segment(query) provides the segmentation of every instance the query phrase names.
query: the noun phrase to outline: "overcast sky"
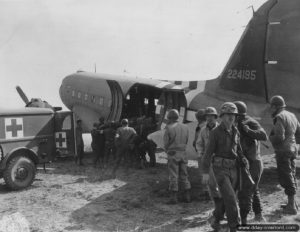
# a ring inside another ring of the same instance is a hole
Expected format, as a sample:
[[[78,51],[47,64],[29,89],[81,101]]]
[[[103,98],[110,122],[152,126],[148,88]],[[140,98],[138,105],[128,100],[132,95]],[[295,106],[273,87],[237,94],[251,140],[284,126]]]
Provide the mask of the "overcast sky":
[[[15,91],[15,85],[20,85],[29,97],[40,97],[53,105],[62,105],[59,97],[58,90],[63,77],[79,70],[94,71],[95,62],[98,73],[123,74],[137,76],[161,79],[180,80],[202,80],[215,78],[219,75],[252,15],[251,4],[257,10],[266,0],[116,0],[0,0],[0,108],[25,106]]]

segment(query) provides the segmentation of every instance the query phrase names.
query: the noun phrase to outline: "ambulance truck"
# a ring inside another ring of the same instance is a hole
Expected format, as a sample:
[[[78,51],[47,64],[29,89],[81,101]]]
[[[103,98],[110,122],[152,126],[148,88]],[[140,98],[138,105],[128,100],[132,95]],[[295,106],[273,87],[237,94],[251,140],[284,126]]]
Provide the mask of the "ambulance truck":
[[[76,155],[76,148],[74,130],[74,117],[72,112],[56,111],[49,108],[44,108],[26,107],[21,109],[15,110],[0,111],[0,178],[4,178],[8,187],[13,190],[19,190],[30,186],[34,180],[38,164],[44,164],[54,160],[57,155]]]

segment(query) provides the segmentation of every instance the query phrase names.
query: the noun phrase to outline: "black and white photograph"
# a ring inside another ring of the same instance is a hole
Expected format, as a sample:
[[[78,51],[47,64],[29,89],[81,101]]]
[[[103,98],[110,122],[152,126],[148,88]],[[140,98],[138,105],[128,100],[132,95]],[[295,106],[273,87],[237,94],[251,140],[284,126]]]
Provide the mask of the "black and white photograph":
[[[300,0],[67,0],[0,0],[0,232],[179,232],[300,231],[300,193],[298,189],[300,171]]]

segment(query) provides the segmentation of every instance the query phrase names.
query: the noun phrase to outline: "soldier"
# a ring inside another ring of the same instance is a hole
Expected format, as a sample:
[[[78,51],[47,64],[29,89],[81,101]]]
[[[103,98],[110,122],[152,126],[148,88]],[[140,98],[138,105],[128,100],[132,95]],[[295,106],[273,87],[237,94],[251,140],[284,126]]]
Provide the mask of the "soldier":
[[[255,184],[254,188],[249,188],[245,185],[238,194],[241,220],[241,222],[243,225],[247,224],[247,217],[252,207],[255,214],[255,220],[260,222],[265,220],[262,214],[262,205],[260,199],[259,190],[258,186],[263,170],[263,165],[260,153],[260,141],[267,141],[267,135],[265,131],[258,122],[254,119],[247,115],[247,107],[245,103],[241,101],[237,101],[233,103],[237,106],[238,111],[237,124],[238,129],[240,133],[240,141],[243,152],[247,159],[249,163],[249,167],[252,178],[254,180]]]
[[[155,166],[156,162],[155,152],[156,150],[156,144],[150,139],[148,139],[148,135],[155,131],[157,125],[152,123],[152,119],[150,116],[149,118],[145,118],[140,125],[138,134],[141,138],[142,142],[139,145],[138,149],[141,155],[143,160],[146,161],[145,155],[148,154],[150,161],[150,166],[153,167]]]
[[[237,107],[232,102],[225,102],[221,107],[220,118],[221,116],[221,124],[211,131],[209,137],[209,141],[203,159],[203,184],[208,184],[210,179],[209,174],[209,170],[212,163],[215,176],[223,201],[215,205],[215,214],[213,220],[211,220],[211,226],[216,230],[218,230],[220,226],[220,220],[222,219],[224,210],[225,210],[230,230],[230,232],[236,232],[236,228],[239,223],[239,218],[236,192],[238,185],[238,168],[239,162],[244,165],[244,167],[248,165],[247,160],[242,154],[238,129],[234,125],[237,112],[238,114]]]
[[[118,128],[116,132],[115,139],[115,144],[117,149],[116,154],[116,159],[117,159],[112,172],[112,176],[116,178],[116,172],[123,158],[128,159],[129,154],[132,149],[133,141],[134,137],[136,136],[136,132],[133,128],[128,126],[128,119],[122,119],[121,123],[122,127]]]
[[[175,204],[178,202],[177,195],[179,187],[177,182],[182,182],[184,190],[184,202],[191,202],[190,191],[191,186],[188,179],[187,164],[188,162],[186,152],[186,148],[188,141],[189,134],[187,126],[183,124],[178,122],[179,114],[177,110],[173,109],[169,111],[167,117],[169,121],[166,127],[166,130],[164,136],[164,144],[166,152],[168,156],[168,162],[169,178],[170,182],[169,185],[169,189],[171,193],[169,204]]]
[[[115,138],[116,130],[114,127],[115,127],[114,122],[109,122],[106,128],[105,127],[103,132],[104,134],[105,147],[104,164],[107,165],[109,161],[109,159],[114,157],[115,153],[114,139]]]
[[[101,124],[94,123],[94,127],[92,131],[91,130],[92,140],[92,147],[94,154],[94,167],[96,168],[98,162],[100,159],[100,164],[102,168],[104,164],[104,145],[105,147],[104,140],[104,135],[103,131],[105,127],[105,125],[104,124],[100,125]]]
[[[82,161],[84,153],[84,144],[82,135],[83,133],[82,124],[82,120],[80,119],[77,120],[77,125],[75,130],[76,132],[76,140],[77,152],[77,156],[75,156],[75,163],[78,163],[79,165],[83,165]]]
[[[295,115],[289,111],[285,110],[286,105],[283,97],[277,95],[272,97],[270,101],[273,120],[273,127],[269,137],[275,151],[277,165],[277,169],[279,180],[280,185],[285,189],[285,193],[288,197],[288,201],[287,205],[283,206],[283,213],[295,215],[297,214],[297,204],[295,201],[295,196],[297,187],[296,172],[295,160],[297,152],[296,138],[299,139],[300,130],[300,126],[298,121]]]
[[[197,153],[197,149],[196,144],[201,128],[205,125],[206,118],[205,117],[205,109],[200,109],[196,112],[195,116],[198,122],[197,126],[195,130],[195,135],[193,143],[193,146],[195,149]]]
[[[219,125],[217,121],[218,114],[217,113],[216,109],[213,107],[207,107],[205,110],[206,121],[206,125],[202,127],[200,131],[196,146],[198,153],[198,166],[200,170],[201,176],[202,179],[202,162],[201,162],[206,150],[209,139],[209,135],[211,131]],[[218,204],[222,203],[221,195],[218,189],[218,188],[212,168],[213,167],[210,167],[209,174],[210,176],[208,188],[210,195],[211,199],[214,201],[215,205]],[[216,215],[223,214],[224,214],[224,212],[213,212],[213,215],[218,214]],[[207,192],[207,188],[205,188],[204,192]],[[219,209],[219,206],[215,208]]]

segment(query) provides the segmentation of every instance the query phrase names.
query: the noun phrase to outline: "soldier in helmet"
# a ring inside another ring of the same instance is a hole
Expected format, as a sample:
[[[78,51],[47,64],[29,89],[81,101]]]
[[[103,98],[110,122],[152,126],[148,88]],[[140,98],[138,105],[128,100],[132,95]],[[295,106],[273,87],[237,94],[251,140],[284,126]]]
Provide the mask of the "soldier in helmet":
[[[283,97],[277,95],[272,97],[270,101],[273,120],[273,127],[269,137],[275,151],[277,164],[277,168],[279,179],[280,185],[285,189],[285,193],[288,197],[288,204],[283,206],[284,213],[290,214],[294,215],[297,214],[297,204],[295,201],[295,196],[297,187],[295,159],[297,154],[296,138],[299,139],[300,130],[300,126],[299,122],[294,114],[286,110],[286,105]]]
[[[168,156],[168,162],[169,178],[170,182],[169,185],[169,189],[171,193],[170,199],[168,203],[172,204],[176,204],[178,202],[177,195],[179,189],[178,182],[182,182],[184,190],[184,202],[191,202],[190,191],[191,186],[188,178],[187,165],[188,162],[186,153],[186,149],[188,141],[189,136],[188,127],[183,124],[178,122],[179,118],[179,114],[177,110],[173,109],[169,111],[167,117],[169,121],[166,127],[166,130],[164,136],[164,145],[166,152]]]
[[[237,108],[232,102],[225,102],[221,107],[220,115],[221,121],[220,125],[213,129],[210,133],[209,140],[203,159],[203,184],[208,184],[210,179],[209,174],[210,167],[212,163],[215,176],[223,201],[215,205],[214,215],[210,221],[212,228],[218,230],[220,226],[220,221],[223,217],[224,210],[226,213],[229,228],[231,232],[237,231],[237,226],[239,223],[239,217],[236,193],[238,186],[238,171],[239,159],[244,166],[248,165],[247,159],[243,156],[240,145],[240,138],[238,130],[234,125],[237,113],[238,113]]]
[[[206,119],[205,114],[205,109],[199,109],[195,114],[195,116],[197,120],[198,123],[196,128],[195,131],[195,135],[193,143],[193,146],[197,152],[197,150],[196,143],[198,139],[199,134],[201,129],[205,124]]]
[[[122,119],[121,122],[121,127],[117,129],[115,137],[115,144],[117,149],[116,154],[116,159],[117,159],[112,172],[112,176],[116,178],[116,172],[123,158],[128,159],[130,154],[129,154],[132,149],[133,141],[134,137],[136,136],[136,132],[133,128],[128,126],[128,119]]]
[[[247,106],[244,102],[240,101],[234,102],[238,110],[237,123],[238,129],[240,133],[240,141],[243,152],[247,159],[248,159],[251,176],[255,183],[254,188],[249,188],[250,186],[245,185],[241,190],[238,195],[239,199],[241,222],[243,225],[247,224],[247,217],[252,207],[255,214],[255,220],[260,222],[265,220],[262,214],[262,204],[261,204],[258,186],[263,170],[263,165],[260,153],[260,141],[267,141],[267,135],[265,131],[258,122],[247,114]]]
[[[200,170],[201,176],[200,178],[202,178],[202,159],[203,157],[208,144],[210,132],[219,125],[217,121],[218,113],[217,115],[217,110],[213,107],[207,107],[205,110],[206,121],[206,125],[201,128],[199,136],[196,145],[198,153],[198,166]],[[221,195],[218,189],[218,188],[213,171],[211,166],[209,173],[210,176],[208,188],[205,187],[207,186],[203,186],[205,192],[209,191],[210,195],[210,196],[213,200],[215,204],[219,204],[220,200],[222,203]],[[213,214],[219,214],[214,212]]]

